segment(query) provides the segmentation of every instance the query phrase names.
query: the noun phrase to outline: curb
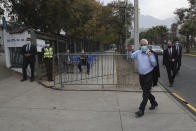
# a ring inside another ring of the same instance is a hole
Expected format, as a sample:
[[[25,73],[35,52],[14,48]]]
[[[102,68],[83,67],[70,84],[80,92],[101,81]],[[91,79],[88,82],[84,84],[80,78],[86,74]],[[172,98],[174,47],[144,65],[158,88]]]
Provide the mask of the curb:
[[[174,96],[182,102],[189,108],[196,113],[196,108],[191,105],[184,99],[176,93],[173,93],[173,97]]]
[[[38,81],[38,83],[47,88],[52,88],[52,85],[49,84],[44,81]]]
[[[196,108],[188,103],[186,100],[176,93],[171,91],[169,91],[171,90],[167,88],[163,85],[165,84],[163,84],[159,81],[160,84],[163,88],[164,86],[164,89],[168,91],[168,94],[169,92],[171,96],[172,96],[184,106],[195,116],[196,116]]]
[[[186,56],[191,56],[196,57],[196,55],[186,54],[183,55]]]

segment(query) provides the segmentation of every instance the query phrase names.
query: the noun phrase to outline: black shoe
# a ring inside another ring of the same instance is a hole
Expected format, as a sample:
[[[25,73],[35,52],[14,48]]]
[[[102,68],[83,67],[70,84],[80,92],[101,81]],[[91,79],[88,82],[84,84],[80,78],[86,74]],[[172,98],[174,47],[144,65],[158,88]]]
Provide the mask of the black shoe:
[[[170,83],[169,87],[173,87],[173,83]]]
[[[30,82],[33,82],[34,80],[34,78],[31,78]]]
[[[154,110],[156,106],[157,108],[158,104],[157,101],[154,105],[153,103],[149,109],[151,110]]]
[[[142,117],[144,115],[144,111],[140,110],[136,112],[135,113],[136,117]]]
[[[20,80],[22,81],[21,82],[28,80],[24,78]]]

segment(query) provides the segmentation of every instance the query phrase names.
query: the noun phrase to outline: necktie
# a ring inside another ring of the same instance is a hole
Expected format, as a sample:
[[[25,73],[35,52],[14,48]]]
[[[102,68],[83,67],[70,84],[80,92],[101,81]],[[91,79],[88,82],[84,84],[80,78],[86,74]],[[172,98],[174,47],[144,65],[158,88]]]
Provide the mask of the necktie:
[[[179,56],[179,46],[177,46],[177,52]]]
[[[70,57],[68,55],[68,60],[70,63]]]
[[[30,43],[29,46],[29,50],[30,52],[31,45]]]
[[[29,52],[31,47],[31,44],[28,44],[26,48],[26,52]]]
[[[29,50],[29,43],[26,47],[26,52],[30,51]]]
[[[172,57],[172,48],[170,49],[171,55]]]
[[[172,55],[172,47],[171,49],[170,47],[169,52],[170,58]]]

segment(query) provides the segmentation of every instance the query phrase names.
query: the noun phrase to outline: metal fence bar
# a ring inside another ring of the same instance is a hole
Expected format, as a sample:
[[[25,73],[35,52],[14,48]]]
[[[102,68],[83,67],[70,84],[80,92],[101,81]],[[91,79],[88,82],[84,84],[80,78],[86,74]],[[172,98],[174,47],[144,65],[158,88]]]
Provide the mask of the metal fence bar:
[[[116,54],[112,53],[104,54],[69,54],[73,59],[72,63],[68,69],[68,73],[67,70],[67,65],[63,63],[65,58],[67,54],[58,53],[55,57],[56,58],[57,56],[57,65],[54,66],[54,85],[56,85],[60,84],[61,88],[64,85],[101,85],[102,88],[104,88],[104,85],[112,85],[117,87],[121,86],[122,87],[126,87],[129,85],[131,85],[129,81],[130,77],[130,71],[131,69],[134,73],[134,69],[132,67],[133,62],[129,62],[126,58],[126,54]],[[80,57],[82,56],[87,56],[86,62],[90,65],[90,71],[88,75],[87,72],[87,63],[83,63],[82,63],[81,68],[83,69],[80,73],[78,64],[82,62]],[[71,70],[71,69],[73,69],[73,74]]]

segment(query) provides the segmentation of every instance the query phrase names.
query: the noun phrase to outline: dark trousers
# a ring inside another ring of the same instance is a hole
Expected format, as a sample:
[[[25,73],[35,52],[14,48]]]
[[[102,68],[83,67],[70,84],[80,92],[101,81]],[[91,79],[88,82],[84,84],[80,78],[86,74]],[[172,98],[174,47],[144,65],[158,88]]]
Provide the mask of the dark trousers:
[[[145,75],[139,75],[139,79],[141,87],[143,91],[143,99],[140,105],[139,109],[143,111],[145,110],[145,107],[149,99],[152,106],[153,105],[156,103],[155,97],[151,94],[151,90],[153,81],[153,72],[151,72]]]
[[[63,72],[66,71],[68,73],[73,73],[73,67],[74,67],[73,63],[69,63],[69,64],[65,62],[64,63],[63,69],[64,67]]]
[[[176,71],[177,73],[180,69],[181,65],[181,56],[178,56],[177,60],[176,61]]]
[[[46,68],[47,73],[47,77],[48,81],[52,81],[53,75],[53,66],[52,68],[53,63],[52,58],[45,58],[44,60]]]
[[[80,61],[78,65],[79,71],[82,72],[82,68],[81,67],[82,65],[86,65],[87,67],[87,74],[89,74],[90,70],[90,64],[86,61],[87,62]]]
[[[34,71],[35,61],[31,59],[25,58],[23,61],[23,69],[22,67],[23,74],[23,78],[26,79],[27,79],[27,74],[26,70],[28,66],[29,65],[30,65],[31,73],[31,79],[34,79]]]
[[[169,65],[166,66],[168,77],[170,85],[171,84],[173,84],[175,78],[176,72],[176,63],[174,62],[170,62]]]

